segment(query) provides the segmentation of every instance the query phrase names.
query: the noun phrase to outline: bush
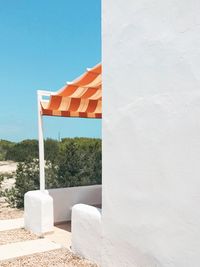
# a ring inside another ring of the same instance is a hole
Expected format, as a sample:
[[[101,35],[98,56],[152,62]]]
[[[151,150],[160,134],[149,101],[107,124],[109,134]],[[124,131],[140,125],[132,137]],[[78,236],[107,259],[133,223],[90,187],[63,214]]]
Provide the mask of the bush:
[[[58,160],[60,147],[59,149],[59,142],[55,140],[51,139],[47,139],[46,141],[45,139],[44,146],[45,156],[45,160],[50,161],[53,163],[56,163]]]
[[[101,174],[102,170],[101,163],[101,139],[77,138],[72,139],[63,139],[61,143],[50,139],[46,141],[46,162],[45,172],[46,188],[56,188],[78,186],[98,184],[101,184]],[[24,195],[27,191],[39,189],[39,163],[38,159],[32,159],[29,154],[24,162],[18,163],[15,186],[9,190],[5,190],[4,195],[6,198],[8,203],[14,207],[21,208],[24,204]],[[18,161],[23,159],[21,152],[18,155]],[[29,149],[26,148],[24,154],[31,153]],[[34,140],[30,140],[29,145]],[[33,150],[37,144],[33,145]],[[34,151],[33,151],[32,155],[34,155]],[[23,148],[25,143],[24,141]]]
[[[4,179],[4,175],[2,174],[0,174],[0,197],[2,194],[1,186]]]
[[[2,174],[0,174],[0,187],[4,179],[4,175]]]
[[[5,158],[7,160],[12,160],[18,162],[30,161],[36,158],[38,159],[39,157],[39,152],[38,141],[33,139],[34,140],[25,140],[8,147],[6,151]],[[55,140],[51,139],[48,139],[44,141],[45,159],[50,161],[53,162],[58,158],[59,152],[59,142]]]
[[[22,163],[19,163],[17,168],[16,175],[16,179],[15,186],[10,189],[6,189],[3,194],[6,198],[6,201],[13,207],[15,207],[20,208],[24,206],[24,194],[29,191],[34,190],[38,190],[39,188],[39,161],[35,158],[32,162],[27,161]],[[45,168],[46,184],[48,184],[48,188],[53,188],[57,187],[57,179],[56,174],[57,170],[55,166],[53,166],[51,162],[48,161]]]
[[[8,150],[13,146],[14,146],[14,143],[6,140],[0,140],[0,161],[2,161],[6,160],[6,155]]]
[[[0,197],[3,196],[4,191],[3,193],[2,188],[2,182],[5,180],[3,179],[8,179],[13,178],[13,175],[15,174],[11,173],[1,173],[0,176]]]
[[[76,139],[67,139],[63,140],[60,156],[58,163],[58,181],[60,186],[67,187],[79,186],[97,184],[101,184],[101,168],[102,170],[101,161],[101,143],[99,139],[74,138]]]
[[[29,161],[35,158],[38,158],[39,153],[38,152],[38,141],[36,140],[24,140],[24,141],[17,143],[9,148],[6,154],[6,160],[12,160],[18,162],[23,162],[29,160]]]

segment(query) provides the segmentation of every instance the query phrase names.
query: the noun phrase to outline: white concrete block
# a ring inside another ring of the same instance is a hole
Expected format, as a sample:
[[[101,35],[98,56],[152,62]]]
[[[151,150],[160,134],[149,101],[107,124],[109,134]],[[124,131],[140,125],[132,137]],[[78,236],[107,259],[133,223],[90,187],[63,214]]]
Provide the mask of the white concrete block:
[[[24,218],[19,218],[15,219],[1,220],[0,221],[0,231],[4,231],[11,230],[15,229],[24,228]]]
[[[46,239],[38,239],[36,240],[31,240],[20,242],[2,245],[0,247],[0,261],[12,259],[18,257],[20,257],[30,255],[36,253],[40,253],[57,249],[60,249],[62,245],[58,244],[57,244]]]
[[[72,251],[77,254],[81,256],[91,260],[97,263],[101,263],[101,244],[102,246],[101,239],[101,210],[92,206],[81,204],[76,204],[72,209]]]
[[[25,194],[25,212],[24,217],[25,229],[26,229],[38,234],[53,231],[54,220],[53,213],[53,200],[51,196],[49,195],[48,191],[42,191],[36,190],[38,191],[30,191]]]

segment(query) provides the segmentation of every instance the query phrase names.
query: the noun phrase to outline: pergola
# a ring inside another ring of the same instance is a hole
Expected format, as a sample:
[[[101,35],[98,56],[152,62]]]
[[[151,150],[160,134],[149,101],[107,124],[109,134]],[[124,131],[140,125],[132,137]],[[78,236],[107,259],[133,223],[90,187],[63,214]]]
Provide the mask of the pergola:
[[[72,82],[68,82],[63,88],[56,92],[43,91],[39,90],[37,91],[38,101],[38,120],[39,142],[39,156],[40,178],[40,190],[45,190],[45,171],[44,148],[43,121],[43,116],[75,117],[80,118],[91,118],[102,119],[102,79],[101,74],[102,68],[100,63],[93,68],[89,69],[82,75],[76,79]],[[50,98],[48,100],[42,99],[47,96]]]

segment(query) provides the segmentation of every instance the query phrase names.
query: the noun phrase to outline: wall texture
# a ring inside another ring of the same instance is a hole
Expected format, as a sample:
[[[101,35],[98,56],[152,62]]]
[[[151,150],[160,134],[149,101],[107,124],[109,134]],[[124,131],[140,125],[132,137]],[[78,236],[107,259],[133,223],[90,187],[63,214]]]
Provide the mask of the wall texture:
[[[48,190],[49,194],[53,199],[54,215],[54,222],[56,223],[66,221],[70,221],[71,219],[71,213],[73,205],[81,203],[83,204],[94,205],[101,205],[102,201],[102,186],[100,185],[93,185],[91,186],[87,186],[73,187],[54,189],[50,189]]]
[[[72,211],[72,251],[81,256],[91,260],[96,263],[101,263],[102,234],[101,215],[101,210],[95,207],[83,204],[78,204],[73,206]]]
[[[103,237],[102,267],[114,267],[151,267],[155,266],[174,267],[200,267],[200,113],[200,1],[196,0],[103,0],[103,83],[104,87],[103,108],[103,189]]]
[[[49,196],[49,194],[47,190],[43,191],[37,190],[33,190],[35,191],[28,191],[24,196],[24,225],[25,229],[34,233],[38,234],[42,234],[53,231],[54,220],[53,211],[53,200],[51,196]]]

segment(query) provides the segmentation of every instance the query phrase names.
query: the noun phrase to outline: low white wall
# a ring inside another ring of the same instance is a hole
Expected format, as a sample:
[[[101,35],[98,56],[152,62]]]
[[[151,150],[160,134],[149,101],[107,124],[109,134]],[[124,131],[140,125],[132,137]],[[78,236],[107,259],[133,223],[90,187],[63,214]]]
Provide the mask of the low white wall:
[[[78,204],[73,207],[72,212],[72,251],[81,256],[91,260],[97,263],[101,263],[101,252],[102,240],[101,217],[101,210],[97,208],[87,205],[82,204]]]
[[[70,221],[71,219],[71,210],[74,205],[79,203],[91,205],[97,205],[101,204],[102,200],[102,186],[100,185],[94,185],[90,186],[70,187],[69,188],[49,189],[48,191],[50,195],[53,199],[54,211],[54,222],[56,223],[64,221]]]

